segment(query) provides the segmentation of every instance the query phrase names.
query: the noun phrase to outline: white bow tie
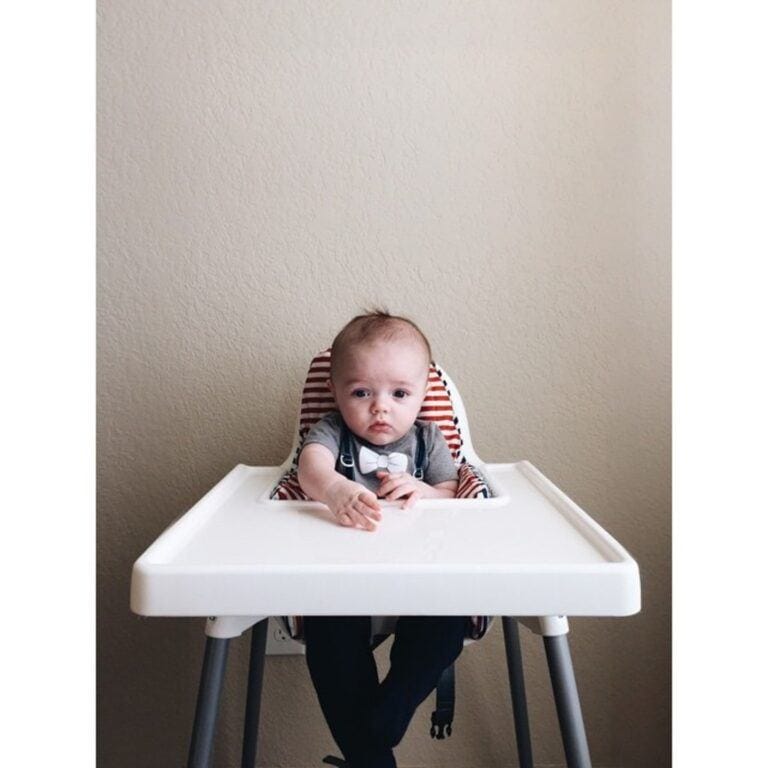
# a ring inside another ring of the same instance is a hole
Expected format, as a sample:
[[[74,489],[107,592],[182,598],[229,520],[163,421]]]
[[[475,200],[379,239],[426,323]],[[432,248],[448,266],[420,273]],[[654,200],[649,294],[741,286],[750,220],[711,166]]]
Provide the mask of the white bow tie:
[[[408,458],[405,453],[395,452],[388,454],[379,454],[363,446],[359,450],[359,467],[362,474],[368,474],[377,470],[383,470],[391,473],[396,472],[403,472],[407,471],[408,463]]]

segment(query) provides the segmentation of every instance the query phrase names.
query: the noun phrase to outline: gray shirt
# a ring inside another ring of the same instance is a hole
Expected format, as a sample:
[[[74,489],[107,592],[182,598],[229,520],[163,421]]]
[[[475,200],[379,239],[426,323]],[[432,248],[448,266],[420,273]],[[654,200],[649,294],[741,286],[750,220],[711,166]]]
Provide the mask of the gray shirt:
[[[458,479],[458,472],[449,448],[440,429],[435,423],[417,420],[408,432],[398,440],[385,445],[375,445],[357,436],[350,431],[353,450],[353,479],[373,492],[377,491],[381,482],[375,470],[365,474],[361,473],[359,460],[361,448],[365,448],[379,455],[389,454],[395,452],[406,454],[408,461],[406,472],[414,474],[417,448],[417,429],[422,429],[425,445],[424,475],[423,481],[431,486],[444,482]],[[342,418],[338,411],[333,411],[322,418],[311,428],[304,442],[304,446],[313,443],[321,444],[329,449],[336,459],[336,471],[345,474],[339,458],[340,450]]]

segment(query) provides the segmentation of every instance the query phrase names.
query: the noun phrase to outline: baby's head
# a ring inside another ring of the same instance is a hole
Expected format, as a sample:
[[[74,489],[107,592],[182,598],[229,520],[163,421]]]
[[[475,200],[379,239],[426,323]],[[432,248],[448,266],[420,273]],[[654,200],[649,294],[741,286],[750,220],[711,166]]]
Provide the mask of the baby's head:
[[[352,319],[336,337],[331,348],[331,375],[329,385],[343,419],[352,432],[371,443],[381,445],[393,442],[407,433],[415,421],[426,393],[431,355],[429,342],[417,326],[408,319],[391,315],[383,311],[375,311]]]

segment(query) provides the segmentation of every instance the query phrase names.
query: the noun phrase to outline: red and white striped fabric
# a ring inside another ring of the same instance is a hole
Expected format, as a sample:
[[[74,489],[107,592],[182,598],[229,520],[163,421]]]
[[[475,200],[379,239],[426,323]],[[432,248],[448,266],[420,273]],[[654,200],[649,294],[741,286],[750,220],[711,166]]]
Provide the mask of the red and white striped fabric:
[[[417,419],[435,422],[439,427],[448,444],[459,472],[457,498],[474,498],[490,496],[490,492],[480,472],[467,461],[462,452],[462,426],[453,406],[452,396],[443,373],[433,361],[430,366],[428,390]],[[335,408],[334,399],[326,383],[330,376],[330,348],[313,357],[302,393],[299,420],[299,434],[296,448],[290,468],[282,477],[271,494],[271,498],[277,500],[308,500],[297,479],[298,458],[305,439],[310,429],[316,422]],[[469,640],[481,639],[490,625],[490,616],[472,616],[467,634]],[[292,617],[282,617],[284,625],[293,638],[303,642],[303,617]]]
[[[430,365],[428,390],[417,419],[435,422],[439,427],[448,444],[459,472],[458,498],[488,497],[490,493],[479,471],[467,463],[462,451],[461,425],[454,410],[450,392],[441,371],[434,362]],[[298,445],[289,470],[281,479],[271,494],[271,498],[281,500],[308,500],[299,484],[297,477],[298,457],[308,432],[317,421],[335,409],[333,397],[326,383],[330,375],[330,350],[325,350],[314,357],[309,368],[302,394],[299,421],[299,434]]]

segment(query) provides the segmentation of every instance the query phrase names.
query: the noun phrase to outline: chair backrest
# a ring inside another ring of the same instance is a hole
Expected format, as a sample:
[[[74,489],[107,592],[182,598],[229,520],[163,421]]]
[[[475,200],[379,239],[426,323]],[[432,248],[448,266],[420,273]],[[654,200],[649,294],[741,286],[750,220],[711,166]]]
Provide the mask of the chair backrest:
[[[480,472],[474,465],[481,463],[472,446],[466,413],[459,392],[444,370],[433,361],[430,365],[427,393],[417,418],[437,424],[446,440],[459,470],[459,487],[456,496],[462,498],[489,496],[490,492]],[[280,482],[273,491],[272,498],[283,499],[293,499],[306,498],[298,485],[296,478],[299,454],[309,430],[316,422],[335,408],[333,396],[327,385],[330,374],[330,348],[315,355],[310,364],[301,396],[298,424],[289,456],[281,467],[283,471]]]

